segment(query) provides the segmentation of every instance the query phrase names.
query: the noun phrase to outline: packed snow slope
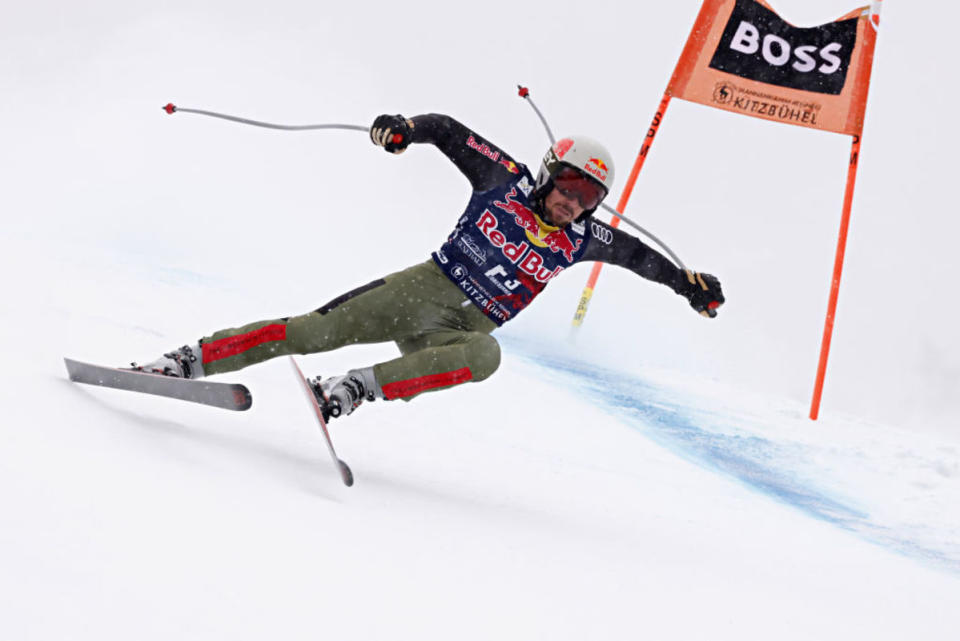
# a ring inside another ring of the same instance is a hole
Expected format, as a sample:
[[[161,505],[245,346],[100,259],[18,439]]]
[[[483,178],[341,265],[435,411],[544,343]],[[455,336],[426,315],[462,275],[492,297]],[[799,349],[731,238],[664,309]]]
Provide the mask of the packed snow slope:
[[[2,266],[9,273],[46,251],[44,288],[15,288],[1,308],[6,353],[18,372],[4,374],[0,461],[0,504],[3,508],[0,589],[4,637],[22,639],[91,638],[189,639],[336,638],[621,638],[950,639],[960,621],[955,605],[960,582],[958,527],[960,453],[956,445],[881,425],[832,418],[811,425],[797,404],[758,396],[686,373],[599,367],[574,350],[520,332],[501,332],[505,361],[495,378],[411,402],[374,403],[331,425],[340,455],[354,467],[356,486],[341,485],[289,366],[281,358],[222,379],[246,381],[255,396],[253,409],[242,414],[68,382],[61,355],[119,364],[177,342],[196,321],[193,314],[157,314],[156,306],[178,309],[191,300],[209,310],[261,305],[245,299],[229,276],[155,269],[110,252],[71,253],[68,247],[21,236]],[[307,370],[326,373],[386,356],[393,348],[380,345],[300,358]]]
[[[227,376],[252,388],[254,408],[236,413],[68,383],[62,357],[115,365],[144,360],[224,327],[311,311],[346,290],[425,259],[452,230],[470,188],[449,161],[427,146],[386,155],[359,132],[284,133],[159,110],[167,102],[285,123],[370,123],[378,113],[450,113],[529,165],[539,163],[547,138],[514,84],[527,83],[556,133],[586,133],[610,146],[622,187],[700,3],[488,3],[465,19],[446,2],[362,3],[176,1],[159,4],[106,0],[82,4],[20,3],[5,7],[0,27],[0,208],[2,212],[0,326],[0,636],[13,639],[512,638],[809,639],[954,639],[960,624],[960,394],[959,298],[951,293],[960,223],[952,213],[957,129],[943,124],[957,101],[951,44],[959,6],[938,6],[936,20],[905,3],[885,2],[831,359],[820,422],[805,419],[825,311],[849,149],[848,138],[767,123],[674,100],[626,211],[669,243],[689,265],[718,275],[729,300],[716,320],[702,319],[674,294],[622,270],[605,270],[584,326],[574,338],[568,325],[589,268],[580,265],[561,275],[527,311],[496,334],[504,347],[502,368],[490,380],[404,403],[376,402],[331,426],[339,452],[356,473],[355,487],[342,487],[287,363],[273,361]],[[394,357],[396,348],[382,344],[299,358],[307,373],[329,375]],[[853,8],[846,0],[776,0],[781,16],[803,27],[829,21]]]

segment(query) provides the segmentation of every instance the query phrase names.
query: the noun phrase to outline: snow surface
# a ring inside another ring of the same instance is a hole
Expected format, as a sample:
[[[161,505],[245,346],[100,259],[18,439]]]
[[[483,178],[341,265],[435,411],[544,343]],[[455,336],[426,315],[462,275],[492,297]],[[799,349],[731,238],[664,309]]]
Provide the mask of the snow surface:
[[[240,414],[68,383],[62,357],[119,365],[149,357],[220,328],[312,310],[349,288],[424,259],[452,227],[467,195],[467,182],[435,151],[421,147],[391,158],[355,132],[280,133],[159,110],[167,101],[272,121],[368,123],[377,113],[449,112],[528,162],[537,163],[546,142],[538,121],[513,88],[525,82],[556,132],[582,131],[609,143],[622,183],[700,3],[491,3],[464,17],[450,3],[364,4],[209,2],[6,3],[0,25],[2,273],[0,340],[7,358],[0,390],[0,637],[6,639],[506,638],[511,639],[955,639],[960,621],[960,351],[954,329],[960,305],[951,288],[958,228],[952,191],[957,134],[947,118],[956,105],[951,31],[957,6],[938,6],[936,19],[888,0],[884,10],[833,350],[820,421],[806,419],[828,288],[849,143],[844,137],[766,123],[674,101],[628,209],[690,264],[721,277],[729,301],[714,322],[700,318],[668,291],[617,270],[605,270],[583,329],[572,339],[568,323],[588,269],[563,274],[521,317],[496,334],[505,348],[502,368],[491,380],[404,403],[373,403],[331,427],[338,450],[357,475],[354,488],[342,487],[287,364],[277,360],[222,378],[248,383],[255,406]],[[366,346],[299,359],[306,372],[333,374],[394,356],[392,346]],[[812,26],[852,9],[847,2],[783,0],[773,5],[793,23]],[[598,37],[582,43],[592,20]]]

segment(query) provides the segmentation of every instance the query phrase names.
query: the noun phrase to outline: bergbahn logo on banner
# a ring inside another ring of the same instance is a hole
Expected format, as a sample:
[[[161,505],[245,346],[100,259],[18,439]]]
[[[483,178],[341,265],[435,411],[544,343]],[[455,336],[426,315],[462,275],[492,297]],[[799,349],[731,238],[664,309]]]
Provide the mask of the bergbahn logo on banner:
[[[780,122],[830,131],[858,135],[862,127],[879,14],[879,2],[853,11],[833,22],[809,28],[796,27],[783,20],[763,0],[706,0],[667,91],[672,96],[723,109]]]

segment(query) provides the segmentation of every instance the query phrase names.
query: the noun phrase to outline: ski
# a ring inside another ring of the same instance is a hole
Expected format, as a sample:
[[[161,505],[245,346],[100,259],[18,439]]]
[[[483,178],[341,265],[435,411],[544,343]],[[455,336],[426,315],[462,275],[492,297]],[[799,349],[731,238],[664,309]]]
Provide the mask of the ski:
[[[250,408],[252,404],[252,396],[247,387],[241,384],[221,383],[186,379],[125,369],[100,366],[64,358],[70,380],[75,382],[149,394],[182,400],[230,410],[242,411]]]
[[[334,462],[337,467],[343,482],[348,487],[353,485],[353,475],[351,470],[347,464],[342,460],[338,458],[328,431],[326,422],[324,418],[321,408],[310,384],[304,376],[295,359],[290,355],[290,361],[299,381],[303,388],[314,410],[323,435],[330,454]]]

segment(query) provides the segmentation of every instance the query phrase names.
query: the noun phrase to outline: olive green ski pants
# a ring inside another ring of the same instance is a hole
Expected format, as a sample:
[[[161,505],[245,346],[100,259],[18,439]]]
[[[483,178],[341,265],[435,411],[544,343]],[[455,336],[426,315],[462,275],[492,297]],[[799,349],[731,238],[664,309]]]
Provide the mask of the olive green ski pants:
[[[346,293],[314,311],[298,316],[252,323],[238,328],[222,330],[200,340],[205,375],[215,375],[240,369],[281,355],[318,353],[360,343],[395,342],[403,356],[374,366],[374,374],[386,399],[411,398],[423,392],[441,389],[469,381],[480,381],[490,376],[500,364],[500,346],[490,334],[497,327],[443,273],[433,261],[429,260]]]

